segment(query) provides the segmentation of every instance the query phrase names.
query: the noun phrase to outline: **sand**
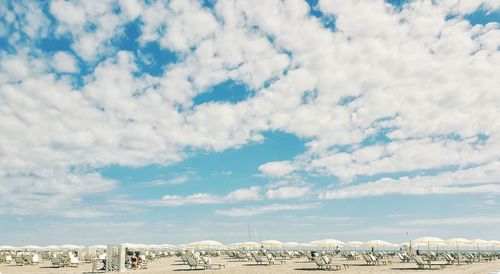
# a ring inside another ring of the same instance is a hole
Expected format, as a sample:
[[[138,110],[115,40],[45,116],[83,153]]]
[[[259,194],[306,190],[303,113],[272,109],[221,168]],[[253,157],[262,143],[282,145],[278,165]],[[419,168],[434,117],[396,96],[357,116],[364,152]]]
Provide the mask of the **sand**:
[[[393,274],[406,273],[419,273],[426,272],[445,274],[487,274],[493,272],[500,271],[500,260],[490,262],[476,263],[469,265],[452,265],[443,270],[438,269],[434,270],[418,270],[416,263],[394,263],[388,266],[365,266],[362,261],[347,261],[339,259],[336,263],[350,263],[350,269],[337,271],[321,271],[316,269],[315,263],[307,262],[305,258],[299,259],[288,260],[286,264],[257,266],[254,262],[241,262],[222,257],[213,258],[213,262],[226,264],[226,267],[221,270],[204,270],[192,271],[195,273],[217,273],[221,274],[232,273],[298,273],[316,273],[328,272],[349,273],[389,273]],[[77,267],[56,268],[52,268],[50,262],[41,262],[40,264],[31,266],[21,266],[0,264],[0,271],[2,274],[19,273],[28,273],[32,274],[37,273],[43,274],[74,273],[82,274],[91,270],[91,264],[81,264]],[[189,273],[189,267],[185,265],[176,257],[171,257],[149,262],[147,270],[129,270],[125,273],[146,274],[173,273]]]

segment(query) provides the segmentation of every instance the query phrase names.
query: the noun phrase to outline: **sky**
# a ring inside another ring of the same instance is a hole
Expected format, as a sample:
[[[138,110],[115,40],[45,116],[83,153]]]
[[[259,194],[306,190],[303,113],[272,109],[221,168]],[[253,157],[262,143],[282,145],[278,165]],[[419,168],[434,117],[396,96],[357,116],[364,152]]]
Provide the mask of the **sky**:
[[[333,237],[342,241],[382,239],[397,243],[423,236],[499,239],[500,210],[500,4],[499,0],[422,0],[394,1],[372,0],[280,0],[252,1],[237,0],[105,1],[0,1],[0,244],[18,245],[33,244],[182,243],[210,239],[225,243],[271,239],[304,242]]]

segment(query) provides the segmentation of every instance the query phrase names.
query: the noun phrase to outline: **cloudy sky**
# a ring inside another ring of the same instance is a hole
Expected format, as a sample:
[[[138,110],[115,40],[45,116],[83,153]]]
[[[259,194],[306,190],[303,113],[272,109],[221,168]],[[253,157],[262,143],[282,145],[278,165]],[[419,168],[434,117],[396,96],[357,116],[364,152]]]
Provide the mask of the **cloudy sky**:
[[[118,242],[177,243],[206,239],[227,242],[268,239],[308,241],[331,237],[342,240],[367,240],[379,238],[399,243],[420,236],[484,238],[498,238],[500,187],[500,0],[425,0],[403,1],[363,0],[283,0],[249,1],[242,0],[102,1],[0,1],[0,224],[0,244],[88,244]]]

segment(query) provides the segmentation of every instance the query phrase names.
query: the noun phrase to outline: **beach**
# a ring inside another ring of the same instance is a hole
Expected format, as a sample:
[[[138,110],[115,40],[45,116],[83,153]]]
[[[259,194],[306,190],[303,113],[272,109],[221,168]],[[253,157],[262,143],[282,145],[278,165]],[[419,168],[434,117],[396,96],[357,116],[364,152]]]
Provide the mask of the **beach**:
[[[368,266],[362,260],[352,261],[348,261],[339,258],[335,263],[343,264],[345,263],[349,264],[349,268],[337,271],[341,273],[389,273],[400,274],[428,272],[447,274],[485,274],[500,271],[500,260],[495,260],[490,262],[456,265],[449,265],[445,269],[419,270],[415,263],[402,263],[393,261],[392,265]],[[273,265],[256,265],[255,261],[243,262],[225,257],[214,257],[212,262],[216,263],[225,264],[225,268],[213,270],[196,270],[195,272],[227,274],[226,273],[290,273],[319,273],[323,270],[318,270],[314,262],[308,262],[305,258],[286,260],[286,263]],[[22,266],[0,264],[0,272],[3,274],[15,273],[16,274],[46,274],[73,273],[77,274],[89,273],[91,270],[91,263],[81,264],[77,267],[53,268],[50,262],[44,261],[37,265]],[[135,270],[128,270],[124,273],[149,274],[190,272],[188,265],[183,264],[179,257],[169,257],[148,262],[147,269]]]

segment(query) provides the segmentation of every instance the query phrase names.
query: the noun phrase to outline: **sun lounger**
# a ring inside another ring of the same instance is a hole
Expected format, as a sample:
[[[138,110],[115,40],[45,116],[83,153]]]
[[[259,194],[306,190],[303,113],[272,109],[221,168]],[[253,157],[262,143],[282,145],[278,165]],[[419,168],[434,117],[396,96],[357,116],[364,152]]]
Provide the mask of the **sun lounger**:
[[[448,266],[449,264],[445,262],[427,261],[427,262],[423,260],[420,256],[416,255],[415,255],[411,258],[417,263],[418,267],[418,268],[425,269],[427,266],[429,270],[430,269],[434,266],[437,266],[441,268],[442,269],[446,268],[447,264]]]
[[[195,258],[191,256],[187,256],[187,262],[190,268],[190,270],[197,269],[200,267],[203,269],[205,269],[205,264],[201,261],[196,260]]]
[[[322,256],[317,256],[313,259],[316,264],[318,269],[331,270],[340,270],[343,268],[339,265],[335,264],[327,263]]]
[[[214,266],[216,270],[217,269],[225,268],[225,264],[212,263],[211,260],[211,258],[207,257],[202,257],[202,260],[204,264],[206,270],[207,269],[214,269]]]
[[[15,261],[16,265],[20,266],[24,266],[25,265],[24,260],[21,256],[16,256]]]

